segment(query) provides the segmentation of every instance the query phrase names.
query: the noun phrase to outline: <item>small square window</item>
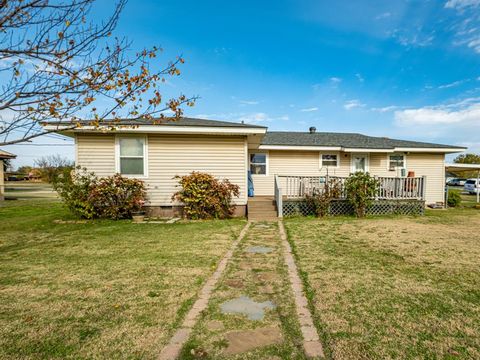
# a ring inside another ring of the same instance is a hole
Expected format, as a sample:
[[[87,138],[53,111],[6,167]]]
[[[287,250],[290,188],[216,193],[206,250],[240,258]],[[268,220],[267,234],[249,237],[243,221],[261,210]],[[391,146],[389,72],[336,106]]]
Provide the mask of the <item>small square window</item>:
[[[393,155],[389,155],[389,166],[390,170],[394,170],[397,168],[405,168],[405,156],[402,154],[391,154]]]
[[[321,157],[322,155],[321,160],[322,158],[321,165],[323,167],[337,167],[338,165],[338,158],[336,154],[322,154]]]
[[[267,155],[263,153],[253,153],[255,154],[250,154],[250,170],[252,175],[266,175],[267,171]]]

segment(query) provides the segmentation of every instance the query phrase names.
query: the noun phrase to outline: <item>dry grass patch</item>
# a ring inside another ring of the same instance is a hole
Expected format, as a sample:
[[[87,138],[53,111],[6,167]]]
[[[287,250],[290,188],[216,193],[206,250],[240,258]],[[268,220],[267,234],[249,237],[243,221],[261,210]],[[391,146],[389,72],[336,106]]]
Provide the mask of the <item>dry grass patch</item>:
[[[0,208],[0,338],[0,358],[155,358],[193,302],[202,284],[214,270],[217,264],[245,224],[240,220],[200,222],[168,225],[159,224],[137,225],[127,221],[91,221],[84,224],[54,224],[54,219],[70,219],[68,215],[57,201],[34,202],[6,202],[6,207]]]
[[[319,327],[323,330],[330,356],[337,359],[436,358],[480,358],[480,288],[480,237],[477,232],[480,225],[480,211],[462,209],[438,212],[428,212],[427,216],[414,218],[402,217],[358,220],[351,218],[334,218],[323,220],[299,218],[286,221],[289,237],[294,247],[299,266],[305,275]]]

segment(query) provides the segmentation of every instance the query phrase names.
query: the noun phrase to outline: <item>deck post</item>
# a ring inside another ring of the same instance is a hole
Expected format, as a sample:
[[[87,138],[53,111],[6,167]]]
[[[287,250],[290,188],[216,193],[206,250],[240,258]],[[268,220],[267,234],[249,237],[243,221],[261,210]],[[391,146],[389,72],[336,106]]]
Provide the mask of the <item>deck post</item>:
[[[277,216],[280,218],[284,217],[283,216],[283,199],[282,190],[280,186],[280,182],[279,177],[278,175],[275,175],[274,181],[275,203],[276,201],[277,211]]]
[[[424,174],[424,176],[422,176],[422,196],[421,200],[426,200],[426,182],[427,178]]]

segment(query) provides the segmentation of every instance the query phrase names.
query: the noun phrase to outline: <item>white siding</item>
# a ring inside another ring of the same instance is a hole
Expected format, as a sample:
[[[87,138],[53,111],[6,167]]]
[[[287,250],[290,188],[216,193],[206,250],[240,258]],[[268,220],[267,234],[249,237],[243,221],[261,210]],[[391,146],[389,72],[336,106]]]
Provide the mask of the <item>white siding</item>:
[[[275,151],[269,150],[268,152],[268,176],[256,175],[253,176],[255,195],[267,195],[272,196],[274,193],[274,175],[313,176],[326,175],[326,168],[320,169],[320,153],[313,151]],[[406,159],[407,171],[414,171],[416,176],[427,176],[426,202],[428,203],[444,201],[444,187],[445,181],[444,154],[412,153],[406,155]],[[372,175],[388,177],[394,177],[400,174],[388,170],[388,153],[369,153],[369,171]],[[339,176],[345,177],[349,175],[351,171],[351,157],[349,153],[344,153],[340,152],[338,157],[340,164],[338,168],[329,168],[329,174]],[[333,152],[322,152],[325,153],[335,153]],[[256,151],[250,150],[251,153]]]
[[[157,135],[148,135],[148,178],[143,179],[147,185],[149,204],[153,206],[163,205],[167,206],[172,204],[171,196],[179,189],[175,186],[179,183],[173,176],[187,174],[193,171],[200,171],[209,173],[221,179],[228,179],[233,183],[239,185],[241,193],[239,198],[235,199],[235,204],[242,205],[247,203],[246,180],[246,170],[245,166],[247,154],[244,137],[225,136]],[[78,165],[84,167],[100,176],[111,175],[115,173],[115,135],[78,134],[76,138],[77,148],[76,154]]]

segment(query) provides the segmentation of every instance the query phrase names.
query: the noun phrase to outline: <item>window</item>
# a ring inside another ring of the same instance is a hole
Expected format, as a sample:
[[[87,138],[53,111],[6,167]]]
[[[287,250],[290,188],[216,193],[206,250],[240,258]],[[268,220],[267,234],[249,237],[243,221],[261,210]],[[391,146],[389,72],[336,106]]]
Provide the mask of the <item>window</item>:
[[[267,154],[263,153],[252,153],[254,154],[250,154],[250,170],[252,175],[266,175],[267,173]]]
[[[117,172],[123,175],[142,176],[146,176],[146,163],[145,159],[146,141],[144,137],[119,137],[117,143],[118,147]]]
[[[321,167],[338,167],[338,155],[334,154],[321,154]]]
[[[389,170],[393,171],[399,168],[402,169],[406,168],[405,167],[405,155],[401,154],[393,154],[389,155]]]

